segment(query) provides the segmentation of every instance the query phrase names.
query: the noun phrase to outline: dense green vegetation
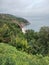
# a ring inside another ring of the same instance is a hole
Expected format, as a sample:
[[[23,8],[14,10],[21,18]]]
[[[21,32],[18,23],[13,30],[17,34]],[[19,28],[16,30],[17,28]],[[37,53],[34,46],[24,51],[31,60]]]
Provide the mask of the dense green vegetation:
[[[39,31],[40,32],[36,32],[33,30],[26,30],[26,33],[24,34],[22,33],[21,24],[23,24],[23,26],[30,24],[28,22],[28,21],[22,18],[20,18],[7,14],[0,14],[0,65],[49,65],[49,27],[44,27],[46,26],[42,27],[41,28]]]
[[[19,51],[18,52],[16,48],[4,43],[0,43],[0,65],[49,65],[49,57],[48,56],[46,57],[42,57],[42,55],[35,55],[37,56],[33,55],[28,55],[27,53],[23,52],[23,53]]]
[[[18,17],[8,14],[0,14],[0,21],[5,22],[7,22],[12,23],[10,22],[21,25],[22,23],[24,26],[29,24],[29,23],[26,19]]]
[[[41,54],[45,56],[45,55],[49,55],[49,27],[41,27],[40,31],[39,32],[35,32],[32,30],[28,30],[26,34],[26,37],[30,47],[28,48],[30,49],[28,49],[30,53],[35,54]]]

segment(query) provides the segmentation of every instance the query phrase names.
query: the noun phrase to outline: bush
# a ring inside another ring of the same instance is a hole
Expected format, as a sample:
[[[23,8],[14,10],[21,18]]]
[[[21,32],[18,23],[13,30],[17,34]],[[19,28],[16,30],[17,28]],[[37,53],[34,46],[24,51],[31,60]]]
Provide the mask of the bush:
[[[41,55],[28,55],[27,53],[23,52],[23,53],[19,51],[16,50],[16,48],[9,45],[8,44],[0,43],[0,65],[49,65],[49,57],[47,56],[48,57],[44,57]]]

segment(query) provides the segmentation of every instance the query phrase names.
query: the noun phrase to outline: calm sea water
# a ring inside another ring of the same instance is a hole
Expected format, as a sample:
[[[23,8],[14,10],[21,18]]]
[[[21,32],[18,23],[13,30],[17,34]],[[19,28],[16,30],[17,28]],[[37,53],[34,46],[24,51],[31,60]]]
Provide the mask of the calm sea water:
[[[49,26],[49,20],[44,20],[38,19],[40,20],[28,20],[30,23],[30,25],[26,26],[25,29],[32,29],[36,31],[39,31],[40,28],[44,26]]]

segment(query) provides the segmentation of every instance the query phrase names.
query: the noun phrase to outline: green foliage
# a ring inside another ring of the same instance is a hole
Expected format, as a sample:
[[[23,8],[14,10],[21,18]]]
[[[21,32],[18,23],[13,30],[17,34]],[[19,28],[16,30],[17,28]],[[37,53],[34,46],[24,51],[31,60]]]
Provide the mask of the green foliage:
[[[33,30],[27,30],[25,34],[23,34],[21,28],[21,24],[26,25],[27,25],[28,21],[24,20],[26,19],[16,17],[8,14],[9,15],[5,14],[0,14],[0,42],[6,43],[15,47],[16,47],[17,50],[24,51],[30,54],[35,54],[33,55],[40,54],[45,55],[43,56],[49,55],[49,27],[43,27],[38,31],[40,32],[36,32]]]
[[[4,42],[8,41],[6,42],[11,42],[12,40],[12,38],[15,39],[15,38],[12,37],[15,37],[17,35],[19,34],[17,33],[21,33],[21,30],[19,26],[13,23],[6,23],[0,22],[0,23],[2,26],[0,28],[0,41],[2,42],[6,41]]]
[[[1,22],[6,22],[13,23],[21,25],[21,24],[26,25],[30,24],[29,23],[26,19],[14,16],[15,15],[5,14],[0,14],[0,22],[3,21]]]
[[[48,56],[44,57],[41,55],[28,55],[27,53],[23,52],[23,53],[19,51],[17,51],[15,47],[9,45],[4,43],[0,43],[0,65],[49,65],[49,57]]]
[[[27,52],[32,54],[36,54],[49,55],[49,27],[41,27],[41,28],[39,32],[35,32],[32,30],[27,30],[25,36],[28,42],[28,45]]]
[[[19,50],[25,51],[27,48],[27,44],[28,46],[27,40],[25,38],[17,37],[16,38],[16,48]]]
[[[42,44],[42,48],[43,50],[42,54],[48,54],[49,52],[49,42],[48,44],[49,40],[49,27],[41,27],[40,31],[39,32],[39,39],[38,39],[40,44]]]

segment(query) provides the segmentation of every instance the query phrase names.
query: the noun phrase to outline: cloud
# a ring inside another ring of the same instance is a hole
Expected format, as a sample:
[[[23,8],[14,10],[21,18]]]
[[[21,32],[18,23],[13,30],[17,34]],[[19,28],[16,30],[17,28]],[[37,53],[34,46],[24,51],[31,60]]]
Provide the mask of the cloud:
[[[0,12],[11,13],[11,14],[15,14],[19,16],[33,16],[44,15],[49,14],[49,0],[0,0]]]

